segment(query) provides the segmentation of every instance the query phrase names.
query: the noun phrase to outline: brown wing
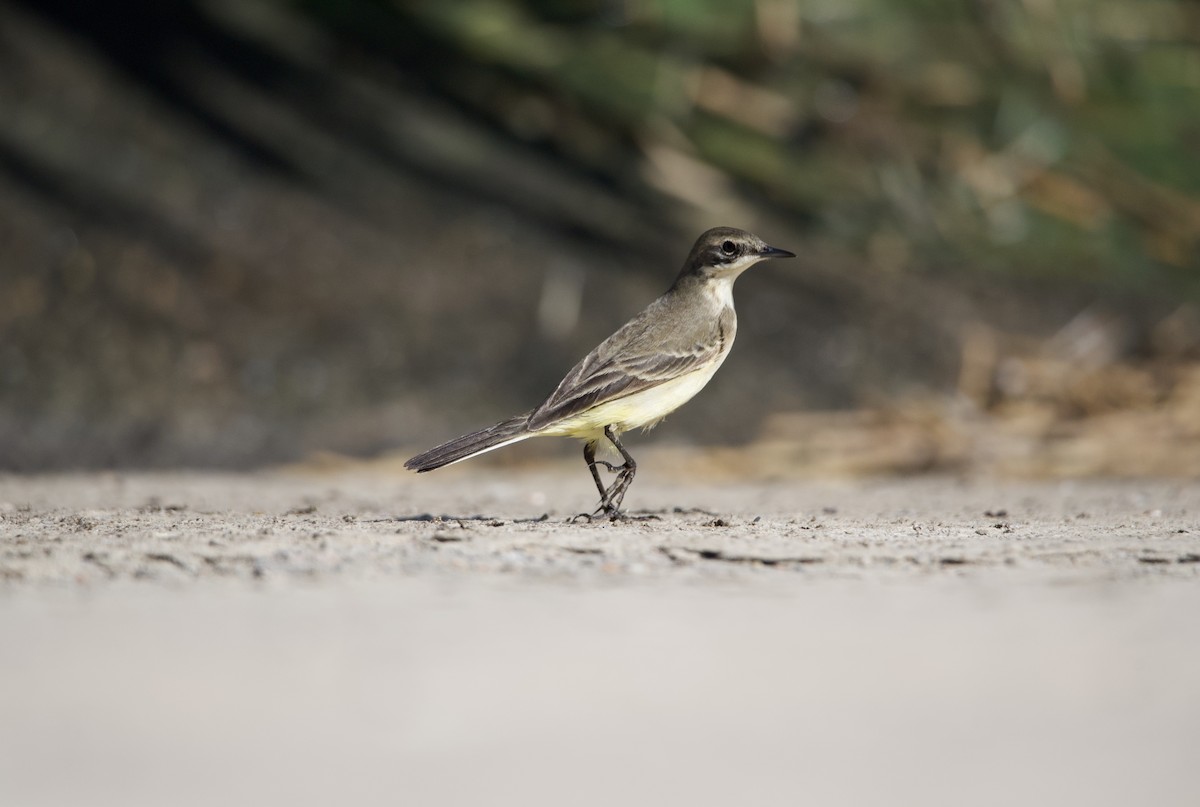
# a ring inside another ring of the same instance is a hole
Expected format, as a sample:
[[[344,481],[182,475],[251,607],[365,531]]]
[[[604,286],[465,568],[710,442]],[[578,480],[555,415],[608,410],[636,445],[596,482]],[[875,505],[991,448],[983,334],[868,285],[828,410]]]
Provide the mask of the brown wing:
[[[600,404],[630,395],[705,366],[719,357],[732,337],[735,323],[731,309],[718,317],[706,317],[700,322],[684,321],[671,310],[670,301],[661,299],[602,343],[570,371],[557,388],[530,416],[529,429],[535,431]]]

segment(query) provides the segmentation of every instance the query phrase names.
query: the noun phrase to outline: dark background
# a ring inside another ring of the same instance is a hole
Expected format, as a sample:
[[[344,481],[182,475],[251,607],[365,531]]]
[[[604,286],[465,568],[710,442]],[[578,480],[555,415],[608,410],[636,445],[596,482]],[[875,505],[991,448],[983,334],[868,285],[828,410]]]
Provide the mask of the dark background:
[[[381,0],[151,0],[99,3],[0,0],[0,468],[24,470],[119,466],[249,466],[330,451],[362,456],[425,446],[534,406],[582,354],[669,285],[696,234],[717,223],[745,227],[801,257],[758,267],[737,284],[741,328],[736,351],[702,397],[667,420],[660,441],[726,445],[786,434],[780,412],[928,412],[1008,423],[1037,413],[1041,442],[1088,423],[1107,436],[1113,416],[1133,412],[1128,441],[1196,439],[1199,427],[1200,9],[1195,3],[1118,0],[795,2],[791,0],[385,2]]]

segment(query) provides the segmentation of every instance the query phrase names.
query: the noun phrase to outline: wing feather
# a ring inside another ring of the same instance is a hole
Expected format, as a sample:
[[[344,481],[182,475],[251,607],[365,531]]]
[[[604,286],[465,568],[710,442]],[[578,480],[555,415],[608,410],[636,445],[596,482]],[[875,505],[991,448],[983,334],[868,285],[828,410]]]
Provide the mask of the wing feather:
[[[631,395],[706,366],[726,349],[727,323],[724,317],[716,317],[703,323],[693,323],[681,333],[678,328],[664,333],[649,327],[655,320],[649,309],[612,335],[573,368],[549,397],[530,415],[529,428],[535,431],[604,403]]]

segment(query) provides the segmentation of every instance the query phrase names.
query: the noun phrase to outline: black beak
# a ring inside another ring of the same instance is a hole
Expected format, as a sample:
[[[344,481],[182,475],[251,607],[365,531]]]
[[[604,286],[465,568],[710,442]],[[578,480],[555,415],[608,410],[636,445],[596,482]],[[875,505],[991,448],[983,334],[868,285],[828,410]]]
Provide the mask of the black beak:
[[[795,253],[786,250],[771,246],[765,246],[760,250],[759,255],[764,258],[789,258],[796,257]]]

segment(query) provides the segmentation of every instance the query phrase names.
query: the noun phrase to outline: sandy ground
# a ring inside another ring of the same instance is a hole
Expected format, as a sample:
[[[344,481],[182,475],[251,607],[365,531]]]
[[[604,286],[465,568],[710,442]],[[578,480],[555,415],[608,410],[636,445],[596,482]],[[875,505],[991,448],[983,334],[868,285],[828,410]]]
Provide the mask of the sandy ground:
[[[368,469],[327,473],[103,475],[0,477],[0,805],[277,803],[546,804],[1194,804],[1194,764],[1200,746],[1200,485],[1181,482],[966,483],[948,479],[703,484],[655,475],[646,461],[628,502],[654,518],[618,523],[565,523],[592,503],[586,474],[572,462],[526,471],[468,467],[420,477]]]

